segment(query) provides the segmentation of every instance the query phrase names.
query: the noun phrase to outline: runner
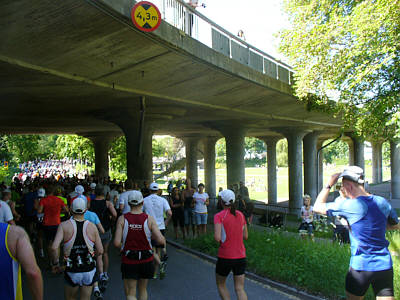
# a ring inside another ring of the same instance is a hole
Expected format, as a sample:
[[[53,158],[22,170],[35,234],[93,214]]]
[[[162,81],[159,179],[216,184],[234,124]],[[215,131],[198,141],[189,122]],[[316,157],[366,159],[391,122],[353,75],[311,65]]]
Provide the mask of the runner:
[[[58,227],[61,222],[60,215],[62,211],[68,214],[68,209],[62,200],[54,195],[55,188],[52,184],[48,188],[48,196],[41,199],[39,203],[38,214],[44,213],[43,218],[43,225],[42,227],[45,239],[47,240],[49,253],[50,253],[50,249],[53,241],[55,237]]]
[[[61,242],[64,242],[64,258],[66,262],[66,266],[64,274],[65,280],[64,291],[66,300],[76,300],[80,289],[80,300],[90,300],[93,284],[95,280],[96,268],[94,247],[95,247],[97,256],[101,258],[103,251],[100,237],[97,228],[90,222],[84,219],[84,214],[87,209],[87,199],[83,196],[78,196],[73,202],[71,206],[72,218],[62,223],[59,227],[51,249],[52,266],[53,272],[59,272],[61,269],[59,263],[59,249]],[[98,272],[102,272],[100,264]]]
[[[346,167],[343,172],[332,175],[327,186],[320,192],[314,205],[314,211],[321,214],[325,214],[329,216],[339,216],[345,218],[349,224],[351,249],[350,269],[347,274],[346,279],[346,289],[347,299],[362,299],[371,284],[377,299],[394,300],[393,277],[393,271],[391,255],[388,249],[389,242],[385,239],[385,233],[386,229],[400,229],[398,217],[395,211],[387,200],[381,197],[367,193],[364,188],[364,173],[362,169],[356,166]],[[340,201],[326,203],[331,187],[335,185],[339,178],[342,178],[342,184],[348,198]]]
[[[36,262],[33,250],[26,233],[21,227],[7,224],[5,223],[0,223],[0,299],[8,300],[22,299],[21,270],[21,265],[28,281],[28,286],[33,300],[43,300],[43,282],[41,272]]]
[[[143,211],[147,214],[153,217],[156,221],[158,227],[163,235],[165,236],[165,229],[172,215],[172,212],[167,200],[164,198],[157,195],[159,188],[156,182],[151,183],[149,188],[151,193],[149,197],[144,198]],[[166,251],[165,244],[160,245],[156,241],[152,241],[152,245],[156,248],[155,263],[155,278],[158,271],[160,265],[160,280],[165,276],[165,264],[168,257]],[[166,213],[167,217],[164,223],[164,213]]]
[[[120,248],[122,256],[121,265],[122,278],[124,282],[124,287],[126,299],[131,300],[135,299],[147,300],[147,287],[148,279],[152,279],[154,272],[154,265],[153,263],[154,257],[150,241],[152,239],[156,241],[158,245],[165,246],[165,239],[159,230],[155,220],[153,217],[142,212],[143,204],[143,195],[138,191],[133,191],[128,198],[128,203],[131,208],[130,212],[123,215],[118,218],[115,235],[114,242],[115,247]],[[138,286],[138,297],[136,298],[136,290]]]
[[[0,223],[7,223],[11,225],[15,225],[15,221],[14,221],[11,209],[7,203],[1,200],[0,201]]]
[[[236,211],[234,203],[235,201],[235,195],[233,191],[229,190],[224,190],[219,193],[222,201],[223,210],[214,216],[214,239],[220,244],[218,252],[218,258],[216,266],[216,282],[219,294],[222,300],[229,300],[230,298],[229,292],[226,286],[226,279],[230,272],[233,270],[235,291],[238,300],[247,300],[247,296],[244,288],[246,261],[245,247],[243,243],[243,239],[247,240],[248,236],[246,221],[244,216],[240,211]]]
[[[109,261],[108,252],[109,244],[112,240],[111,225],[111,218],[116,219],[117,215],[116,211],[113,205],[110,201],[105,200],[104,190],[103,187],[98,185],[95,189],[95,193],[96,197],[91,204],[90,211],[91,211],[97,214],[104,229],[105,233],[101,234],[100,236],[103,246],[104,251],[103,253],[104,273],[100,274],[100,288],[104,294],[109,280],[108,270],[109,266]]]

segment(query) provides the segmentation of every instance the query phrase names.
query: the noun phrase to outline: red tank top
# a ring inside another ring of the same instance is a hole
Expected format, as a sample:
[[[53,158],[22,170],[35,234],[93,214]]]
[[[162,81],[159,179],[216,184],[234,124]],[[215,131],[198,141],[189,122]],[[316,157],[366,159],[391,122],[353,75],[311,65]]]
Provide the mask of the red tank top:
[[[151,242],[151,232],[148,226],[148,215],[144,213],[140,214],[136,214],[126,213],[124,216],[123,244],[123,254],[128,250],[132,250],[143,251],[152,249]],[[153,260],[153,256],[146,259],[140,260],[133,260],[129,259],[124,255],[122,255],[122,263],[129,264],[139,264],[148,262]]]

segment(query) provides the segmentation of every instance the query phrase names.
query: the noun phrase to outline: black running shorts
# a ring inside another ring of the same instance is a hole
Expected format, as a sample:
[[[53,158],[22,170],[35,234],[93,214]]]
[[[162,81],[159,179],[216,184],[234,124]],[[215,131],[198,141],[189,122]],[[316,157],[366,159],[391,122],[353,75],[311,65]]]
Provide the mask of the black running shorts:
[[[368,289],[371,284],[373,289],[376,296],[385,297],[394,297],[393,280],[393,269],[386,270],[380,271],[358,271],[351,268],[347,274],[346,279],[346,291],[351,294],[358,296],[364,296]]]
[[[122,279],[132,279],[136,280],[143,279],[152,279],[154,274],[155,269],[153,260],[151,261],[146,263],[140,264],[126,264],[122,263],[121,266]]]
[[[247,265],[246,258],[236,259],[229,259],[219,258],[219,256],[217,261],[216,268],[216,273],[219,275],[227,277],[226,276],[232,271],[235,276],[242,275],[245,273],[246,265]]]

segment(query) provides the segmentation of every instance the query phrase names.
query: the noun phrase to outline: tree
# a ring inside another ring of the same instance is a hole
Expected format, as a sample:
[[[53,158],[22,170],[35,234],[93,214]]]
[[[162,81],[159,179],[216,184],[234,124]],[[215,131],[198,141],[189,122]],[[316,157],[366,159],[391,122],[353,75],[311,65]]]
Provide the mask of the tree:
[[[280,49],[289,59],[295,70],[295,91],[297,96],[306,103],[307,108],[327,111],[343,118],[347,128],[355,129],[358,134],[365,137],[391,137],[396,134],[400,136],[400,120],[399,116],[400,94],[400,0],[297,0],[284,0],[285,9],[291,21],[292,27],[280,33],[282,40]]]
[[[348,158],[349,152],[347,143],[343,141],[339,140],[330,145],[323,149],[323,153],[324,159],[326,163],[332,163],[336,160],[339,159],[343,159],[341,160]],[[332,140],[328,140],[323,144],[328,144]]]
[[[286,139],[282,139],[277,142],[277,150],[276,148],[277,154],[277,166],[280,167],[287,167],[288,165],[288,144]]]
[[[94,163],[94,146],[92,142],[88,139],[81,136],[75,135],[59,135],[56,141],[56,147],[54,150],[56,157],[60,158],[64,158],[66,157],[76,159],[86,160],[90,163]]]

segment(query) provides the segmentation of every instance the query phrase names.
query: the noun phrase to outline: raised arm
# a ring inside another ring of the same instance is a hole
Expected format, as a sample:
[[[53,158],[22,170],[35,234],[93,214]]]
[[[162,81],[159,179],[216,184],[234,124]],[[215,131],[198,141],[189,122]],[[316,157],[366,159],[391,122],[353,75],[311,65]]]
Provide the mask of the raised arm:
[[[337,181],[339,177],[340,173],[337,173],[332,175],[327,186],[322,189],[317,198],[313,208],[314,208],[315,213],[326,215],[326,202],[328,198],[330,191],[330,187],[332,187]]]

